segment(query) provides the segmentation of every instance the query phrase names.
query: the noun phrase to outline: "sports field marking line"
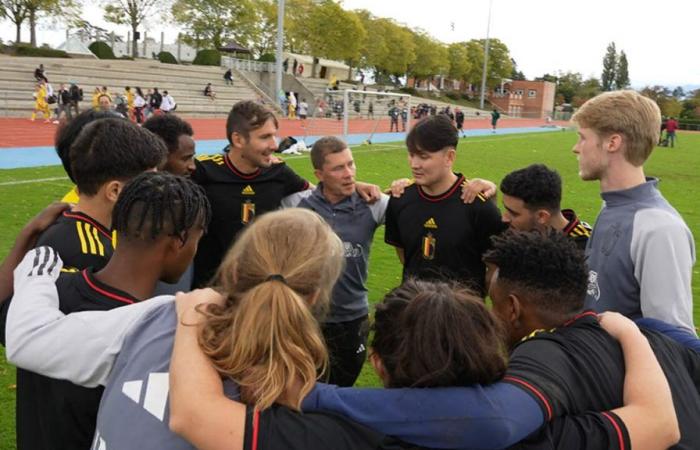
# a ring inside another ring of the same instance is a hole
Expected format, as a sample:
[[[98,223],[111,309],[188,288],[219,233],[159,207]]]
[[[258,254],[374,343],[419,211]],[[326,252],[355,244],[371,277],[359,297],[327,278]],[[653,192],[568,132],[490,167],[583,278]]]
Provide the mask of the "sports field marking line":
[[[26,184],[43,182],[54,181],[64,180],[68,180],[68,177],[55,177],[51,178],[32,179],[28,180],[21,180],[5,182],[0,182],[0,186],[8,186]]]

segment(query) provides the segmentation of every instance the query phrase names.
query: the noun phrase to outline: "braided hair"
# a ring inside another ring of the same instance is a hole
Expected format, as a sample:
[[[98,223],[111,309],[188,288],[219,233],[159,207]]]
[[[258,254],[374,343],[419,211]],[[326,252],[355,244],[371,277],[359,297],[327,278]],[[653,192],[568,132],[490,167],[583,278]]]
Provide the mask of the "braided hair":
[[[113,226],[121,239],[153,240],[162,235],[179,236],[186,240],[188,230],[195,226],[201,226],[205,231],[211,219],[211,207],[203,189],[186,178],[163,172],[145,172],[132,179],[123,189],[113,211]]]

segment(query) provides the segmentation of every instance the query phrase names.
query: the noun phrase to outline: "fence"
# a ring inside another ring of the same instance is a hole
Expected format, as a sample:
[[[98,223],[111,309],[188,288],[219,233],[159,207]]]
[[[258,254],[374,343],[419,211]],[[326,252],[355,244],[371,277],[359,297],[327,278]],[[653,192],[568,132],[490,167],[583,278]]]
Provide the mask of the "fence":
[[[221,62],[222,67],[231,68],[244,71],[253,72],[262,72],[275,73],[275,64],[270,62],[264,62],[252,60],[234,58],[222,55]]]

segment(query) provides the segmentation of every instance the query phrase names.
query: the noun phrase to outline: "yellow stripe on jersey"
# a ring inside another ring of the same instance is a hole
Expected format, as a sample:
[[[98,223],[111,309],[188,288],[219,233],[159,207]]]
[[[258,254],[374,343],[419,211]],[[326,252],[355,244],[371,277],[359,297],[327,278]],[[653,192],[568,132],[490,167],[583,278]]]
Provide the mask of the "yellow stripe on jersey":
[[[117,234],[116,230],[113,230],[112,233],[112,248],[115,249],[116,249],[117,243]]]
[[[84,234],[81,225],[82,224],[80,221],[76,221],[76,225],[77,231],[81,245],[81,250],[83,254],[87,254],[88,250],[87,251],[87,246]]]
[[[95,255],[97,254],[96,244],[95,243],[92,235],[92,231],[93,227],[87,223],[83,223],[84,228],[86,236],[90,246],[89,253]]]
[[[97,245],[97,249],[99,253],[100,256],[104,256],[104,247],[100,240],[98,236],[98,232],[97,228],[93,227],[92,229],[92,233],[94,237],[95,241]]]

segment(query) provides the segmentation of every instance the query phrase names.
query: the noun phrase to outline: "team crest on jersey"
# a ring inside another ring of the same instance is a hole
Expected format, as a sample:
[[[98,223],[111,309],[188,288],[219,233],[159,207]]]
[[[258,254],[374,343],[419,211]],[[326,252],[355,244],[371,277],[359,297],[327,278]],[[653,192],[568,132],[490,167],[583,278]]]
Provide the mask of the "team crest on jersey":
[[[424,228],[435,229],[439,228],[438,227],[436,222],[434,218],[430,217],[424,224]]]
[[[255,204],[249,201],[247,201],[242,203],[241,208],[241,223],[245,225],[254,219],[255,215]]]
[[[422,250],[423,258],[427,260],[433,260],[435,256],[436,248],[436,240],[432,233],[428,233],[427,235],[423,237]]]
[[[601,294],[599,285],[598,280],[598,276],[597,272],[591,270],[589,273],[588,281],[587,294],[592,297],[597,301],[599,300]]]
[[[247,185],[242,191],[242,195],[255,195],[255,191],[253,189],[251,185]]]

